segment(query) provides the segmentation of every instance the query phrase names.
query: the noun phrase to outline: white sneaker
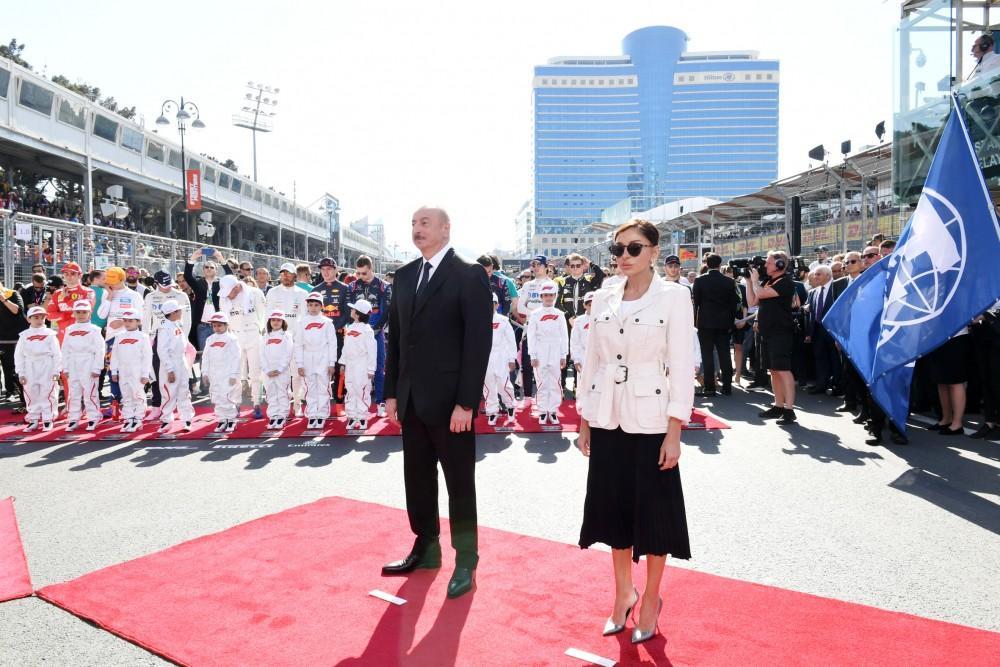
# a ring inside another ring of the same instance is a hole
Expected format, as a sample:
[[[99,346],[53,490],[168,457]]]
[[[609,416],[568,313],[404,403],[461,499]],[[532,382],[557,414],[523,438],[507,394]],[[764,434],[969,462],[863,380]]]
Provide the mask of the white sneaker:
[[[286,418],[280,417],[275,420],[274,430],[282,430],[286,422]]]
[[[226,433],[230,433],[234,432],[236,427],[237,423],[235,420],[231,420],[227,422],[227,423],[225,431]]]
[[[171,422],[162,422],[157,432],[163,434],[171,430]]]
[[[559,425],[560,421],[556,413],[549,413],[549,420],[551,424],[555,425]]]
[[[542,425],[544,425],[548,423],[548,414],[543,412],[541,412],[538,416],[538,423]]]
[[[367,428],[367,420],[365,419],[361,419],[363,420],[359,420],[358,427],[358,429],[363,431],[368,429]]]
[[[189,433],[193,431],[192,421],[185,421],[184,424],[182,431],[185,433]]]
[[[29,433],[34,431],[38,429],[40,425],[39,422],[28,422],[24,428],[23,432]]]
[[[53,429],[53,422],[51,421],[47,421],[43,423],[43,430],[48,431],[54,430]]]
[[[86,431],[94,431],[96,430],[99,423],[99,421],[89,421],[86,428]]]
[[[488,415],[488,425],[491,426],[495,426],[497,423],[498,415],[496,414],[492,414]]]
[[[157,420],[161,417],[162,413],[161,408],[157,407],[153,407],[145,414],[144,421],[152,421]]]
[[[68,432],[74,432],[78,425],[78,421],[70,421],[67,425],[65,430]]]
[[[377,417],[387,417],[387,409],[385,403],[379,403],[377,406]]]
[[[348,421],[347,430],[357,430],[359,427],[359,420],[353,419]]]

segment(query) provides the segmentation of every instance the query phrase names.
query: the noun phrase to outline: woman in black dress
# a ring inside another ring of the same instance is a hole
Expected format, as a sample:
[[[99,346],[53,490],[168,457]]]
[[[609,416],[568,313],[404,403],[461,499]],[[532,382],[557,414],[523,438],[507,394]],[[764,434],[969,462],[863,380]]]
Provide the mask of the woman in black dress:
[[[591,328],[578,396],[581,419],[578,447],[590,460],[580,545],[583,549],[599,541],[611,547],[616,590],[614,606],[604,628],[605,636],[623,631],[632,608],[637,610],[631,642],[643,642],[656,635],[661,604],[660,587],[667,555],[688,559],[690,552],[679,468],[681,427],[690,419],[694,394],[694,332],[689,290],[681,285],[659,279],[654,270],[659,252],[659,231],[648,221],[632,221],[617,228],[610,251],[617,259],[621,280],[595,293],[591,311]],[[646,555],[646,589],[641,596],[632,583],[632,562]]]

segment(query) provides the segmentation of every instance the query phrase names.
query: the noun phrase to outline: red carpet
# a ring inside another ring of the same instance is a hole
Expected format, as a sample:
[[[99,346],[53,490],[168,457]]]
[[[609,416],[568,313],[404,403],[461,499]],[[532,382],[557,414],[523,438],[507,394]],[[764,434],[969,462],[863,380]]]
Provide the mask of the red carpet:
[[[14,511],[13,497],[0,500],[0,602],[28,596],[32,594],[33,590]]]
[[[178,663],[196,665],[452,665],[489,666],[582,664],[562,655],[570,646],[614,659],[625,665],[978,665],[995,664],[1000,651],[1000,634],[676,568],[668,568],[660,637],[635,648],[625,634],[603,639],[600,634],[611,599],[610,554],[491,529],[480,529],[481,555],[477,591],[456,600],[445,600],[451,550],[445,547],[445,567],[439,571],[422,571],[407,578],[382,578],[379,565],[404,555],[412,541],[404,511],[338,498],[326,498],[40,590],[39,596]],[[396,607],[367,594],[377,588],[409,601]]]
[[[127,440],[160,440],[158,433],[159,421],[145,422],[139,432],[131,434],[119,434],[120,422],[104,421],[95,432],[87,432],[81,427],[71,433],[65,432],[65,419],[56,421],[52,432],[23,433],[23,418],[6,409],[0,412],[0,441],[47,442],[73,438],[80,441]],[[219,434],[214,432],[216,422],[209,407],[197,407],[196,411],[195,430],[189,434],[180,434],[181,423],[175,419],[172,435],[181,440],[214,439],[258,439],[266,437],[300,438],[306,430],[307,419],[291,419],[281,432],[266,431],[267,419],[253,420],[251,408],[244,408],[241,413],[242,420],[232,434]],[[476,431],[481,434],[501,433],[578,432],[579,418],[574,401],[565,401],[559,411],[561,425],[544,427],[525,409],[517,410],[513,424],[507,424],[505,417],[499,420],[496,428],[488,426],[486,415],[479,415],[476,421]],[[328,419],[323,433],[310,431],[309,436],[339,437],[376,436],[396,436],[401,430],[384,419],[375,417],[374,411],[364,434],[346,431],[346,418]],[[692,414],[691,423],[685,429],[696,430],[729,428],[728,424],[696,408]]]

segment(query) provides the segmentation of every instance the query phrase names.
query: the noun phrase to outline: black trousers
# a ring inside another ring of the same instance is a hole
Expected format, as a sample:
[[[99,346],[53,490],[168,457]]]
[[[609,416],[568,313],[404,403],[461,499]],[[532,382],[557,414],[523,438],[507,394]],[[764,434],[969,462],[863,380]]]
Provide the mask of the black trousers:
[[[840,355],[836,348],[833,338],[822,327],[816,326],[816,333],[812,338],[812,348],[815,364],[815,384],[817,388],[823,389],[841,386],[841,364]]]
[[[23,405],[23,391],[18,377],[15,371],[14,353],[15,349],[15,344],[2,344],[0,347],[0,364],[4,377],[4,384],[6,392],[10,397],[16,394],[22,397],[21,401]]]
[[[984,417],[985,421],[995,424],[1000,423],[1000,336],[989,329],[987,324],[977,324],[972,329],[977,369],[980,376]]]
[[[151,391],[152,395],[151,404],[154,407],[161,407],[162,401],[160,387],[158,377],[160,370],[160,359],[158,355],[158,349],[154,338],[153,345],[153,355],[152,360],[154,372],[154,377],[151,383]]]
[[[706,390],[715,390],[715,366],[714,353],[718,354],[721,376],[723,387],[730,387],[733,370],[729,347],[731,339],[730,329],[698,328],[698,337],[702,358],[702,373],[704,380],[704,386]]]
[[[842,375],[842,388],[844,392],[844,396],[845,404],[852,407],[864,406],[864,400],[867,393],[864,381],[853,365],[846,356],[841,351]]]
[[[478,546],[475,477],[476,448],[474,432],[452,433],[448,425],[438,426],[426,425],[416,414],[411,401],[410,406],[402,421],[403,461],[407,511],[411,529],[417,537],[416,548],[422,550],[439,538],[440,528],[438,509],[438,473],[437,466],[440,461],[448,493],[452,544],[456,552],[456,566],[475,569],[478,563]]]
[[[528,339],[527,335],[522,335],[520,361],[522,377],[522,384],[524,398],[533,397],[535,393],[533,368],[531,364],[531,360],[528,347]]]

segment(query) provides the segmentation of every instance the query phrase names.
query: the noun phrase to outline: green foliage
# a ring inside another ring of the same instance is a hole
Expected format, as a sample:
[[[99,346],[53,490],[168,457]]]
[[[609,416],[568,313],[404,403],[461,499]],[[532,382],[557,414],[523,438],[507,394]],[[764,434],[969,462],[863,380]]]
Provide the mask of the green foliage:
[[[0,56],[8,59],[30,70],[31,66],[22,56],[26,46],[25,44],[19,42],[15,39],[11,39],[7,45],[0,44]]]

